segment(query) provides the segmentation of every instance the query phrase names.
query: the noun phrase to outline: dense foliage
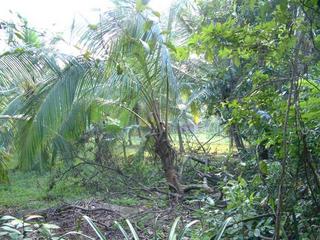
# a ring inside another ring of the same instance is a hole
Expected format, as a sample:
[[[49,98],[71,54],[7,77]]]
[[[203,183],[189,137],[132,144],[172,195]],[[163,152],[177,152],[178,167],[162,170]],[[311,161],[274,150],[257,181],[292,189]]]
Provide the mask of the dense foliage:
[[[146,186],[162,185],[165,177],[168,187],[169,203],[201,204],[191,212],[192,219],[200,220],[188,233],[192,239],[219,239],[223,236],[228,239],[317,239],[320,233],[320,6],[317,0],[220,0],[179,0],[172,5],[168,16],[148,7],[146,1],[114,0],[115,7],[101,15],[99,23],[78,27],[77,32],[79,55],[72,56],[61,53],[57,47],[58,37],[51,39],[29,26],[26,20],[19,16],[16,23],[4,22],[0,23],[6,49],[0,51],[0,183],[8,184],[8,170],[13,169],[54,173],[49,185],[50,191],[59,179],[70,173],[94,194],[135,185],[146,190]],[[216,144],[199,139],[199,126],[205,126],[205,133],[225,135],[229,140],[229,150],[215,153],[206,148],[209,144],[213,149]],[[118,178],[131,176],[129,181],[123,182]]]

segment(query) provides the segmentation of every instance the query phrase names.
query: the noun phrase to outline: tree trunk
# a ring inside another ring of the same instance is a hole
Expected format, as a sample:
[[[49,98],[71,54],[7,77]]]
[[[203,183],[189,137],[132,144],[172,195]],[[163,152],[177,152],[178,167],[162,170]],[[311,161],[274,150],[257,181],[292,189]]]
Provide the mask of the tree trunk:
[[[133,145],[132,138],[133,131],[131,130],[129,130],[128,135],[128,140],[129,146],[132,146]]]
[[[166,179],[170,187],[174,189],[177,193],[182,194],[184,190],[183,186],[180,182],[178,174],[175,168],[174,164],[176,157],[176,152],[171,145],[164,131],[157,134],[156,133],[155,140],[156,140],[155,147],[155,151],[161,160],[163,170],[165,174]]]
[[[179,150],[181,154],[182,152],[183,154],[184,150],[182,135],[180,125],[179,120],[177,123],[177,130],[179,142]]]
[[[234,124],[232,124],[230,128],[230,132],[231,134],[235,144],[239,152],[243,152],[243,151],[245,152],[246,150],[241,136],[240,135],[238,127]]]
[[[127,157],[126,144],[125,140],[123,140],[122,143],[124,158],[124,159],[127,163],[127,159],[129,159]]]
[[[232,129],[230,126],[229,133],[229,155],[231,156],[233,152],[234,142],[234,138]]]
[[[135,115],[135,120],[136,124],[138,127],[137,129],[139,138],[141,139],[142,137],[142,135],[140,127],[140,122],[138,117],[136,116]],[[135,113],[140,114],[140,110],[138,102],[134,107],[133,110]]]

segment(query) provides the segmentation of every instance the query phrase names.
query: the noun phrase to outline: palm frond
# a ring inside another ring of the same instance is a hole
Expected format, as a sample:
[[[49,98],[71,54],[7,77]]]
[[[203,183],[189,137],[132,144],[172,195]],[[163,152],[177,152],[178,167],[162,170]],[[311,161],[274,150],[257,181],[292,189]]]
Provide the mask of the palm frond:
[[[0,144],[0,183],[7,183],[9,181],[8,177],[8,173],[6,168],[6,164],[8,160],[8,156],[3,147],[2,148]]]
[[[87,66],[79,64],[76,62],[67,67],[63,74],[63,76],[51,84],[46,84],[40,87],[37,93],[27,99],[25,106],[25,114],[30,114],[30,120],[21,123],[18,133],[18,143],[20,166],[25,169],[30,168],[33,160],[46,146],[48,142],[59,132],[61,125],[62,125],[72,109],[74,102],[80,97],[79,93],[84,85],[83,82],[86,78],[86,70]],[[38,103],[36,107],[34,103]]]

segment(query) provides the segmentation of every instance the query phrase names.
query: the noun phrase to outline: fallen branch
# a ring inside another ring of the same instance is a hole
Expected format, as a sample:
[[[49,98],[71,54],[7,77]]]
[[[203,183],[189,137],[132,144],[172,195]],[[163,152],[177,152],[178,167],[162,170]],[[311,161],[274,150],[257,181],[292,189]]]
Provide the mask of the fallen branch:
[[[197,158],[193,156],[188,156],[188,158],[202,164],[206,164],[209,162],[202,159],[198,158]]]
[[[195,184],[183,185],[183,192],[186,193],[192,190],[202,190],[209,193],[213,193],[214,191],[214,189],[213,189],[207,185],[208,184],[204,182],[203,184]]]

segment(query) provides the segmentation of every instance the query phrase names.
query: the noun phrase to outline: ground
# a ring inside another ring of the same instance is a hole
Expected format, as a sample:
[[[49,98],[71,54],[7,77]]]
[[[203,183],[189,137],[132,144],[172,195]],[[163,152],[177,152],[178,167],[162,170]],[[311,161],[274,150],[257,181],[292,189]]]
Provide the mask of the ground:
[[[115,220],[126,227],[125,219],[130,219],[138,233],[141,239],[148,239],[156,234],[160,237],[168,233],[170,226],[178,216],[182,216],[181,226],[194,219],[191,213],[201,208],[201,202],[188,202],[188,196],[182,201],[172,201],[172,196],[168,195],[167,187],[164,181],[161,181],[161,176],[157,177],[151,176],[155,173],[154,165],[149,166],[141,163],[128,163],[129,172],[137,177],[133,179],[125,176],[124,179],[108,176],[110,180],[115,180],[110,185],[119,185],[114,189],[109,189],[108,183],[100,188],[96,186],[89,187],[97,181],[92,178],[83,185],[82,179],[76,174],[58,180],[53,188],[49,187],[55,172],[22,172],[14,169],[10,170],[10,184],[0,185],[0,215],[9,215],[21,218],[25,216],[37,214],[43,216],[45,222],[56,224],[61,227],[57,233],[64,233],[79,230],[94,237],[94,232],[84,220],[83,215],[91,217],[96,224],[107,237],[112,236],[112,239],[123,239],[119,229],[115,224]],[[212,145],[207,145],[208,154],[222,158],[228,157],[225,153],[228,148],[228,142],[223,139],[222,143],[217,137]],[[199,134],[199,141],[205,142],[208,136]],[[195,172],[191,165],[191,178]],[[128,150],[134,152],[134,147],[130,146]],[[191,162],[198,166],[199,162]],[[137,181],[137,186],[135,185],[133,181]],[[183,171],[188,171],[188,167]],[[88,172],[93,170],[88,168]]]

